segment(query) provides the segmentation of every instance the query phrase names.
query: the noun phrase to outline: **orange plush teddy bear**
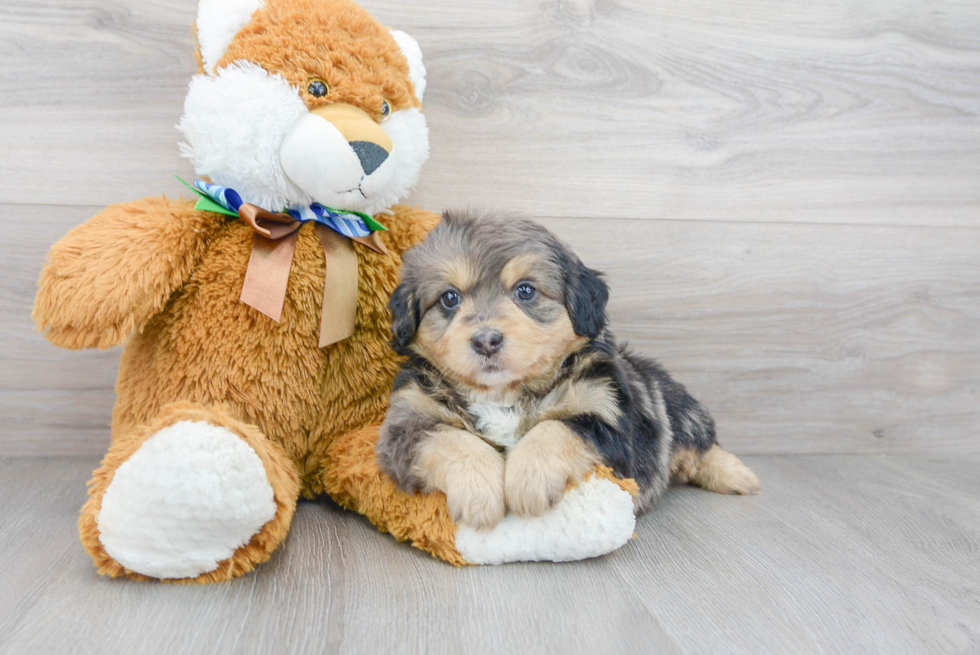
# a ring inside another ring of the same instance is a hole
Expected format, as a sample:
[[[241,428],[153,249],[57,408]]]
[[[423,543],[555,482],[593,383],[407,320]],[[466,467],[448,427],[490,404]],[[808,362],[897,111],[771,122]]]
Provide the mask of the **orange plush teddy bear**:
[[[265,561],[286,536],[298,497],[328,493],[342,505],[363,513],[380,528],[454,564],[590,557],[618,548],[632,534],[633,516],[628,484],[598,475],[569,492],[577,497],[535,520],[509,517],[492,532],[479,533],[454,525],[442,494],[405,495],[378,470],[373,450],[399,360],[391,350],[388,299],[397,283],[402,252],[419,241],[440,219],[433,213],[396,204],[415,184],[428,153],[427,125],[420,110],[426,75],[418,44],[403,32],[390,31],[349,0],[201,0],[197,24],[199,73],[191,81],[179,127],[184,136],[183,151],[203,179],[192,182],[196,200],[151,198],[110,206],[53,245],[40,280],[33,318],[52,343],[67,348],[107,348],[125,342],[117,384],[111,445],[94,477],[80,519],[81,540],[102,574],[204,582],[235,578]]]

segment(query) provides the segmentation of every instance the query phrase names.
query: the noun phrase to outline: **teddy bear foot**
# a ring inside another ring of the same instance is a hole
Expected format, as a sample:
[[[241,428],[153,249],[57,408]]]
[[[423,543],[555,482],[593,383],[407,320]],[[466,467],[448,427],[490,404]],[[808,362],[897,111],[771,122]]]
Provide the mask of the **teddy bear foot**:
[[[276,507],[272,490],[259,457],[244,441],[227,429],[204,422],[181,421],[156,432],[117,470],[103,497],[98,522],[100,540],[107,553],[126,568],[144,575],[160,578],[187,578],[216,569],[219,562],[229,557],[275,515]]]
[[[93,482],[98,509],[85,505],[81,522],[83,543],[93,527],[98,544],[86,543],[104,573],[163,579],[225,579],[245,573],[267,557],[285,535],[295,504],[298,480],[289,460],[260,433],[221,414],[187,405],[172,413],[166,425],[150,432],[133,448],[131,443],[112,443],[131,451],[123,457],[111,450]],[[270,479],[269,470],[279,471],[288,464],[284,479]]]
[[[573,561],[604,555],[621,547],[632,537],[635,525],[633,494],[611,475],[598,472],[567,492],[560,502],[541,516],[526,518],[511,513],[490,531],[477,531],[465,525],[459,525],[456,533],[455,546],[464,559],[470,564],[495,564],[524,561]]]

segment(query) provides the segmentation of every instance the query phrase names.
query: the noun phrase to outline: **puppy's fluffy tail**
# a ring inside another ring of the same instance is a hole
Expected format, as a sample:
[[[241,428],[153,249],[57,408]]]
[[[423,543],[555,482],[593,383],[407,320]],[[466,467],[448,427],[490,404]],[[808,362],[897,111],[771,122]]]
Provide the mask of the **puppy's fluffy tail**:
[[[734,455],[724,450],[715,443],[707,451],[701,452],[695,449],[683,447],[678,448],[673,452],[670,465],[672,478],[676,481],[691,484],[716,493],[750,495],[758,493],[761,487],[759,477]]]

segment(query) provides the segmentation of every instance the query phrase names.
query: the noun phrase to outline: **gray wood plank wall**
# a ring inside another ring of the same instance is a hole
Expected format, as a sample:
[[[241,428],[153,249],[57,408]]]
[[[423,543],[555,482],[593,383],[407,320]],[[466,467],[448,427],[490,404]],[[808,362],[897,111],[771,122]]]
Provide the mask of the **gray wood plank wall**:
[[[381,21],[414,34],[423,47],[429,72],[426,106],[433,152],[413,201],[435,210],[473,204],[518,209],[540,219],[575,245],[587,262],[610,273],[613,327],[639,348],[662,359],[716,414],[724,444],[741,453],[979,452],[980,401],[980,12],[974,2],[814,2],[763,0],[598,1],[580,0],[475,2],[363,0]],[[4,214],[0,254],[0,454],[98,454],[106,447],[118,352],[60,352],[32,331],[29,313],[40,264],[50,244],[106,204],[181,189],[170,174],[194,174],[178,155],[176,123],[193,68],[191,26],[196,8],[193,0],[97,0],[84,4],[6,0],[0,7],[0,208]]]

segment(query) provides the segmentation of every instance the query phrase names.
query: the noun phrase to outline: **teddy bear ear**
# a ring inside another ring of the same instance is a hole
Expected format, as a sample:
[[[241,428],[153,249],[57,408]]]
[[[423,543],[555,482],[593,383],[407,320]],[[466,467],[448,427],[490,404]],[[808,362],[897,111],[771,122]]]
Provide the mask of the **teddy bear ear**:
[[[264,4],[264,0],[200,0],[196,25],[197,35],[204,67],[206,72],[213,73],[218,62],[224,54],[237,32],[248,23],[253,13]]]
[[[406,33],[398,30],[389,30],[398,44],[402,52],[408,61],[410,69],[410,78],[415,89],[416,95],[420,103],[422,101],[424,92],[426,85],[426,70],[423,62],[421,49],[417,41]]]

